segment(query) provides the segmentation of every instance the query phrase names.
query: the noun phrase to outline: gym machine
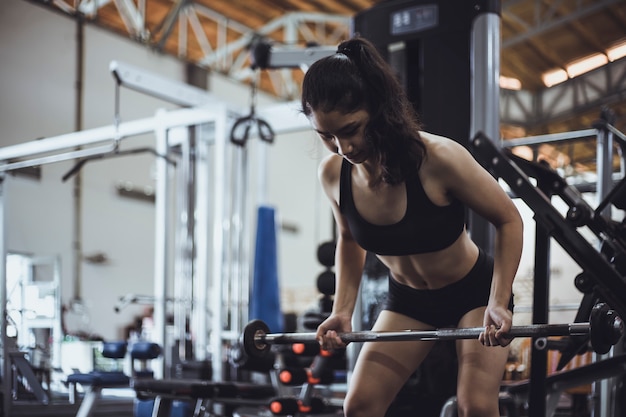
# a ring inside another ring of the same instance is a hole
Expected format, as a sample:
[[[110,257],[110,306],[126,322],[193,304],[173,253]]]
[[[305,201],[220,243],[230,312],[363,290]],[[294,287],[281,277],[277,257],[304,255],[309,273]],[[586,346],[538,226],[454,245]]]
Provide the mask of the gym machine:
[[[549,292],[549,265],[550,241],[553,237],[584,271],[576,278],[576,286],[584,295],[575,321],[582,320],[599,300],[604,301],[622,317],[626,312],[626,255],[625,226],[606,218],[602,213],[610,203],[623,210],[626,206],[624,202],[625,178],[605,197],[596,210],[589,206],[575,187],[571,186],[556,172],[542,164],[525,160],[497,147],[491,138],[480,132],[472,140],[472,150],[476,158],[493,176],[506,182],[514,196],[524,201],[535,214],[536,225],[533,323],[546,323],[548,318]],[[534,416],[546,415],[546,378],[547,356],[545,350],[532,349],[529,403],[529,413]],[[569,348],[565,349],[561,360],[565,363],[581,350],[589,339],[572,337]],[[601,250],[596,249],[577,229],[584,226],[591,230],[601,243]],[[570,207],[564,217],[551,203],[551,196],[558,196]],[[536,187],[529,179],[536,179]]]

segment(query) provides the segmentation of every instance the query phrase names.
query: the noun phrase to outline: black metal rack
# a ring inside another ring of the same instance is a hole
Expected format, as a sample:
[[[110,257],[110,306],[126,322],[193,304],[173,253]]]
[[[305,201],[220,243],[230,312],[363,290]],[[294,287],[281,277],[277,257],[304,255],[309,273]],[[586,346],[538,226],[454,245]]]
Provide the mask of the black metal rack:
[[[560,245],[583,270],[582,276],[586,279],[586,290],[577,315],[576,321],[586,321],[595,302],[601,300],[605,302],[622,317],[626,317],[626,272],[624,266],[626,259],[626,224],[613,222],[587,204],[577,189],[571,186],[556,172],[546,165],[525,160],[499,148],[489,137],[480,132],[472,140],[471,149],[476,159],[495,177],[507,183],[515,197],[521,199],[533,211],[536,224],[534,291],[533,306],[533,324],[543,324],[548,322],[549,304],[549,277],[550,242],[553,237]],[[536,417],[545,415],[546,405],[546,380],[547,352],[532,348],[529,405],[529,414]],[[603,210],[609,203],[620,207],[626,187],[624,178],[598,207]],[[600,243],[600,248],[594,247],[577,229],[584,225],[596,235]],[[551,203],[551,197],[557,195],[569,206],[566,216],[562,215]],[[586,340],[572,339],[572,347],[562,356],[575,355]],[[536,185],[531,182],[530,178],[535,179]]]

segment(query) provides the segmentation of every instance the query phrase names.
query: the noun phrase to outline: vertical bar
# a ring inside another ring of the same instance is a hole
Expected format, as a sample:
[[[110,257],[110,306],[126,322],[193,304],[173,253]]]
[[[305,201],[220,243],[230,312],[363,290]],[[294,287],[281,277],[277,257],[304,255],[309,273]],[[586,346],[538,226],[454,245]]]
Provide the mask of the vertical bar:
[[[257,182],[257,205],[262,205],[266,203],[267,199],[267,150],[269,145],[263,141],[258,141],[258,159]]]
[[[601,121],[596,124],[597,134],[596,154],[597,170],[597,186],[596,195],[598,204],[603,201],[610,191],[613,184],[612,178],[613,134],[608,128],[606,124],[611,122],[610,117],[612,116],[606,111],[601,112]],[[611,387],[614,383],[614,378],[597,381],[593,384],[593,391],[595,399],[594,406],[593,415],[601,417],[609,417],[613,415],[611,411],[613,407]],[[612,204],[607,204],[599,214],[611,220],[612,212]],[[611,352],[605,356],[611,357]],[[600,246],[597,250],[601,250]]]
[[[176,231],[175,242],[175,253],[174,262],[175,266],[174,287],[175,310],[174,317],[175,336],[177,340],[178,346],[177,352],[179,361],[184,361],[189,358],[187,342],[187,320],[189,316],[189,308],[191,301],[191,283],[193,267],[193,248],[194,244],[193,223],[193,194],[189,188],[193,181],[193,165],[191,160],[193,153],[193,139],[190,134],[189,127],[177,129],[177,133],[181,133],[181,153],[180,162],[176,170],[176,177],[177,181],[175,194],[176,214],[174,223]]]
[[[245,152],[245,147],[228,145],[232,148],[230,170],[231,186],[229,195],[230,199],[230,227],[228,239],[229,245],[229,255],[228,262],[229,266],[230,278],[227,282],[228,287],[227,291],[227,314],[230,319],[226,326],[228,330],[235,330],[238,326],[240,316],[237,310],[238,306],[238,296],[240,289],[240,263],[238,262],[240,251],[241,224],[240,197],[241,191],[240,186],[242,157]]]
[[[475,19],[472,33],[471,70],[471,93],[473,106],[471,108],[470,137],[481,131],[494,140],[499,149],[500,145],[499,93],[500,57],[500,16],[494,13],[485,13],[480,15]]]
[[[482,131],[500,148],[499,92],[500,56],[500,15],[495,13],[482,13],[475,19],[471,35],[472,44],[470,53],[471,69],[471,82],[470,86],[471,92],[470,139],[474,137],[478,132]],[[487,252],[492,253],[494,234],[493,228],[485,219],[470,211],[469,215],[470,233],[473,241]]]
[[[209,130],[214,125],[207,123],[197,126],[196,145],[196,167],[197,171],[196,182],[196,221],[195,225],[196,247],[196,268],[194,272],[194,304],[192,320],[193,328],[198,329],[195,333],[194,346],[195,358],[200,361],[206,361],[208,341],[207,332],[209,328],[207,320],[208,303],[207,302],[209,273],[209,244],[208,240],[210,231],[209,222],[209,184],[211,172],[209,168],[210,136]]]
[[[600,116],[600,121],[593,126],[597,129],[596,154],[596,167],[597,181],[596,197],[599,205],[609,193],[613,184],[613,132],[610,131],[607,124],[613,122],[614,116],[609,111],[603,110]],[[610,378],[597,381],[593,384],[593,392],[596,400],[594,404],[594,416],[605,417],[609,417],[613,415],[612,413],[614,404],[612,391],[611,387],[615,384],[614,378]],[[607,204],[598,214],[609,219],[611,218],[611,204]],[[605,357],[610,357],[613,352],[609,352]],[[597,250],[601,250],[600,245]]]
[[[222,357],[223,343],[222,339],[223,329],[223,302],[222,298],[223,292],[223,280],[228,278],[224,276],[224,255],[225,251],[224,244],[227,221],[227,216],[225,212],[226,180],[225,175],[226,171],[225,162],[227,158],[227,113],[223,107],[219,107],[215,123],[215,155],[213,168],[214,176],[214,194],[213,233],[211,304],[213,306],[212,315],[211,336],[212,372],[214,381],[219,382],[223,380],[223,368]]]
[[[550,250],[550,235],[547,229],[537,222],[536,227],[533,302],[533,324],[547,324],[549,319]],[[544,417],[546,413],[547,350],[536,350],[534,341],[538,338],[532,338],[531,363],[529,397],[529,415],[535,417]],[[544,184],[538,183],[538,187],[549,196],[549,187]]]
[[[241,199],[241,222],[240,251],[239,261],[241,268],[240,277],[241,286],[239,296],[239,300],[238,309],[240,313],[240,319],[239,326],[233,329],[237,334],[241,334],[249,319],[249,294],[250,288],[249,284],[251,279],[249,246],[250,242],[250,227],[248,203],[249,182],[248,159],[247,151],[243,156],[242,170],[241,174],[242,178],[241,191],[240,189]],[[269,146],[263,142],[263,147]]]
[[[156,168],[155,213],[155,245],[154,288],[155,301],[154,306],[154,341],[163,347],[165,357],[169,354],[166,349],[166,307],[167,293],[166,284],[169,268],[167,249],[169,238],[169,215],[168,202],[170,198],[170,188],[168,183],[170,171],[169,165],[164,158],[156,158],[155,164]],[[156,152],[160,155],[168,155],[168,144],[167,131],[163,123],[165,110],[158,110],[155,119]],[[165,365],[166,361],[163,357],[155,360],[154,371],[155,378],[161,378],[169,376]]]
[[[613,133],[606,128],[606,124],[598,127],[597,134],[597,146],[596,150],[597,154],[597,199],[598,203],[602,201],[606,197],[613,185],[612,176],[613,137]],[[606,216],[607,218],[611,218],[611,206],[609,203],[602,211],[600,214]]]
[[[247,253],[245,246],[247,242],[246,223],[247,206],[246,202],[247,190],[247,169],[248,149],[244,146],[234,148],[234,158],[236,161],[233,165],[234,192],[233,199],[233,223],[231,233],[233,237],[232,248],[232,260],[231,299],[232,300],[230,313],[232,318],[230,330],[235,334],[240,334],[244,325],[247,321],[247,310],[244,314],[244,288],[247,292],[247,285],[244,284],[249,280],[247,264]]]
[[[5,174],[0,174],[0,255],[2,262],[0,269],[0,302],[2,306],[6,306],[7,298],[6,261],[7,257],[6,246],[6,225],[5,218],[6,188],[6,178]],[[10,373],[10,361],[8,355],[9,351],[6,324],[6,320],[3,314],[2,320],[0,320],[0,336],[2,345],[0,353],[2,355],[0,359],[2,365],[1,370],[2,396],[4,399],[2,406],[3,415],[8,417],[11,401],[11,382],[9,377]]]
[[[73,214],[72,231],[73,239],[72,243],[73,257],[72,274],[73,282],[73,287],[72,300],[82,300],[82,267],[83,263],[82,232],[82,224],[83,220],[82,211],[82,181],[83,175],[81,169],[75,175],[72,181],[73,189],[72,201],[74,210]],[[75,97],[76,101],[75,106],[75,131],[81,131],[83,128],[83,95],[84,69],[84,21],[83,17],[78,17],[76,23],[76,86]],[[82,149],[78,146],[77,150]]]
[[[52,344],[52,367],[57,369],[62,367],[61,358],[61,344],[63,336],[62,321],[62,317],[57,316],[62,314],[62,292],[61,257],[57,255],[53,259],[53,265],[54,283],[56,284],[55,309],[55,315],[56,317],[53,323],[53,328],[52,333],[53,337]]]

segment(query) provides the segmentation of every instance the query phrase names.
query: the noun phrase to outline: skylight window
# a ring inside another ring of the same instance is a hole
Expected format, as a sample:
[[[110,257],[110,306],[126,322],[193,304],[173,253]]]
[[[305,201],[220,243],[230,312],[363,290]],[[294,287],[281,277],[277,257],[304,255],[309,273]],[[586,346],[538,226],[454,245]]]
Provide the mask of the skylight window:
[[[594,54],[583,59],[579,60],[567,65],[567,72],[571,79],[572,78],[578,76],[600,67],[608,63],[608,57],[604,54]]]
[[[558,70],[553,70],[545,72],[542,76],[542,79],[545,85],[548,87],[561,83],[565,81],[569,78],[568,72],[562,69],[556,69]]]
[[[626,41],[622,41],[608,49],[605,53],[598,53],[570,63],[563,69],[556,69],[545,72],[542,76],[543,83],[548,87],[561,83],[569,79],[583,74],[626,56]]]
[[[626,41],[620,42],[622,43],[617,44],[608,50],[607,53],[608,58],[611,62],[626,56]]]
[[[501,88],[512,90],[521,90],[521,84],[520,80],[515,78],[503,76],[500,76],[499,80],[499,84]]]

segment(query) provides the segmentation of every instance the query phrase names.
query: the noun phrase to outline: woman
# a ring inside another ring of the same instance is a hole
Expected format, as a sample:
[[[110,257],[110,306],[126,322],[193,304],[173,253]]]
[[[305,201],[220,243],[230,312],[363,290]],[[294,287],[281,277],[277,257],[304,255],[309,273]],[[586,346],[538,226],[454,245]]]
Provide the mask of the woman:
[[[317,336],[323,349],[343,348],[339,333],[351,331],[351,321],[367,251],[374,253],[390,270],[388,299],[373,327],[372,331],[425,330],[446,327],[485,327],[478,340],[460,340],[456,342],[459,368],[457,393],[459,416],[498,416],[498,393],[510,342],[502,335],[510,329],[512,320],[512,283],[517,270],[522,248],[522,221],[515,206],[491,175],[482,168],[462,145],[450,139],[421,131],[417,116],[392,70],[369,41],[358,37],[341,43],[336,54],[317,61],[308,69],[303,82],[302,109],[325,145],[332,153],[320,163],[319,178],[331,204],[338,230],[336,257],[337,282],[332,314],[318,327]],[[424,341],[394,342],[365,342],[359,355],[344,403],[345,416],[383,416],[408,377],[417,369],[435,342]],[[493,258],[480,250],[467,234],[464,221],[465,207],[472,209],[495,225],[495,245]]]

